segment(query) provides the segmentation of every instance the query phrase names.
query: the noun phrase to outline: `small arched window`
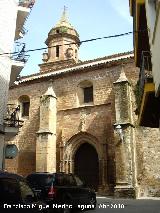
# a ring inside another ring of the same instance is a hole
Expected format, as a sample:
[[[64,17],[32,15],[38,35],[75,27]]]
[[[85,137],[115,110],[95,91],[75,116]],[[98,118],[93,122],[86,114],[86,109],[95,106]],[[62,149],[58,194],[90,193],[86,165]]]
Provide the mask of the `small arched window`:
[[[57,45],[56,48],[56,57],[59,57],[59,51],[60,53],[59,45]]]
[[[26,95],[23,95],[25,96],[21,96],[19,99],[20,111],[20,116],[23,117],[28,117],[29,115],[30,102],[30,98]]]
[[[75,58],[77,59],[78,58],[77,55],[77,49],[75,49]]]
[[[92,82],[88,81],[85,81],[81,82],[78,86],[78,96],[79,102],[80,104],[84,104],[93,103],[93,86]]]

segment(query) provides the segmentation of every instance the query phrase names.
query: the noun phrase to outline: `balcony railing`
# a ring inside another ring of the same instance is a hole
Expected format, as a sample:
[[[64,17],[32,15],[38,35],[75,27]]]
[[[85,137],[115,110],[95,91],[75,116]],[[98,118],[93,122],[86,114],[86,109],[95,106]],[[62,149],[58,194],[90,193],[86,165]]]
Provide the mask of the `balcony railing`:
[[[24,62],[25,64],[28,60],[28,59],[30,56],[25,53],[25,45],[26,44],[17,42],[15,45],[15,47],[14,54],[11,55],[11,59],[17,61]]]
[[[35,0],[19,0],[19,6],[25,7],[28,8],[32,8],[34,6],[35,2]]]
[[[145,83],[147,83],[152,82],[153,78],[152,74],[152,70],[151,55],[149,51],[143,51],[141,57],[140,76],[139,74],[140,85],[139,83],[140,90],[143,90],[144,88]]]
[[[20,106],[16,106],[15,104],[9,104],[7,105],[7,109],[6,118],[4,119],[5,121],[5,126],[18,128],[22,127],[23,121],[19,120],[19,116]]]
[[[143,95],[144,91],[144,87],[146,83],[150,83],[153,82],[152,69],[151,57],[151,53],[148,51],[142,51],[141,58],[141,63],[140,68],[139,79],[137,83],[137,86],[135,92],[136,90],[136,99],[138,108],[137,110],[139,111]]]

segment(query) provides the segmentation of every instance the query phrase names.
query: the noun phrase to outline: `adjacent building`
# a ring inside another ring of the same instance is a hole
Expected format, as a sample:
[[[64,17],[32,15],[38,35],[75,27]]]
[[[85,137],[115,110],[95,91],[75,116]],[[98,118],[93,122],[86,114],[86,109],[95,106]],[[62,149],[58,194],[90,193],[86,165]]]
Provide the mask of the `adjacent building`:
[[[17,133],[17,129],[19,125],[18,120],[16,117],[16,112],[18,109],[15,105],[10,105],[8,109],[7,107],[8,95],[9,85],[11,86],[16,79],[20,72],[23,68],[26,61],[26,57],[23,52],[19,52],[15,55],[11,55],[10,53],[14,52],[14,42],[21,38],[25,32],[24,27],[24,23],[35,1],[17,0],[1,0],[0,3],[0,15],[1,13],[0,20],[0,58],[0,169],[4,168],[3,167],[4,159],[3,161],[5,147],[4,142],[4,138],[9,135]]]
[[[157,136],[158,129],[151,128],[137,127],[137,116],[135,113],[137,106],[134,92],[139,75],[139,71],[135,66],[133,53],[129,52],[117,54],[83,62],[79,60],[78,53],[80,46],[80,41],[78,33],[75,29],[69,22],[64,9],[61,19],[49,32],[45,43],[48,47],[48,51],[43,53],[42,64],[40,64],[40,72],[29,76],[21,77],[18,84],[11,87],[9,93],[9,103],[21,106],[19,116],[24,122],[18,134],[7,143],[17,144],[19,152],[17,157],[12,160],[6,160],[6,169],[10,171],[25,175],[34,171],[41,172],[55,172],[57,171],[77,174],[89,185],[101,193],[123,197],[160,196],[160,185],[158,172],[160,169],[159,159],[155,154],[158,150],[160,153],[160,140]]]
[[[130,13],[133,17],[134,41],[134,50],[135,60],[136,66],[140,68],[140,72],[139,79],[137,83],[136,93],[137,95],[137,101],[138,105],[137,112],[139,115],[139,125],[143,126],[154,127],[159,128],[160,110],[159,108],[160,104],[160,69],[159,71],[160,63],[160,57],[159,53],[160,41],[160,18],[159,14],[160,10],[160,0],[130,0]]]

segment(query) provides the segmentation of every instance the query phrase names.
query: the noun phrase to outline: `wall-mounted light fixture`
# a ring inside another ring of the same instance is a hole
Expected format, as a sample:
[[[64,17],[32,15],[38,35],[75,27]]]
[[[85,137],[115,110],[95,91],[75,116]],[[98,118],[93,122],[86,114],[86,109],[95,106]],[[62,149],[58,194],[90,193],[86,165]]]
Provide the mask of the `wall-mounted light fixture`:
[[[122,127],[121,125],[117,125],[116,124],[115,129],[120,138],[121,142],[125,141],[124,140],[124,137]]]

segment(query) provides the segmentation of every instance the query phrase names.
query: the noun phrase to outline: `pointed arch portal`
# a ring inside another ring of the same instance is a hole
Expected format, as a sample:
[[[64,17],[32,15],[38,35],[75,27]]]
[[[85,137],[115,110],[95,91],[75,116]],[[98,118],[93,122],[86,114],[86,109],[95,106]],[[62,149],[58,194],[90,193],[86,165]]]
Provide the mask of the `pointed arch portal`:
[[[85,182],[88,186],[93,188],[96,190],[98,189],[99,179],[99,163],[98,156],[97,152],[93,146],[86,142],[81,145],[80,146],[77,150],[74,157],[74,173],[78,175],[81,179],[85,181]]]

